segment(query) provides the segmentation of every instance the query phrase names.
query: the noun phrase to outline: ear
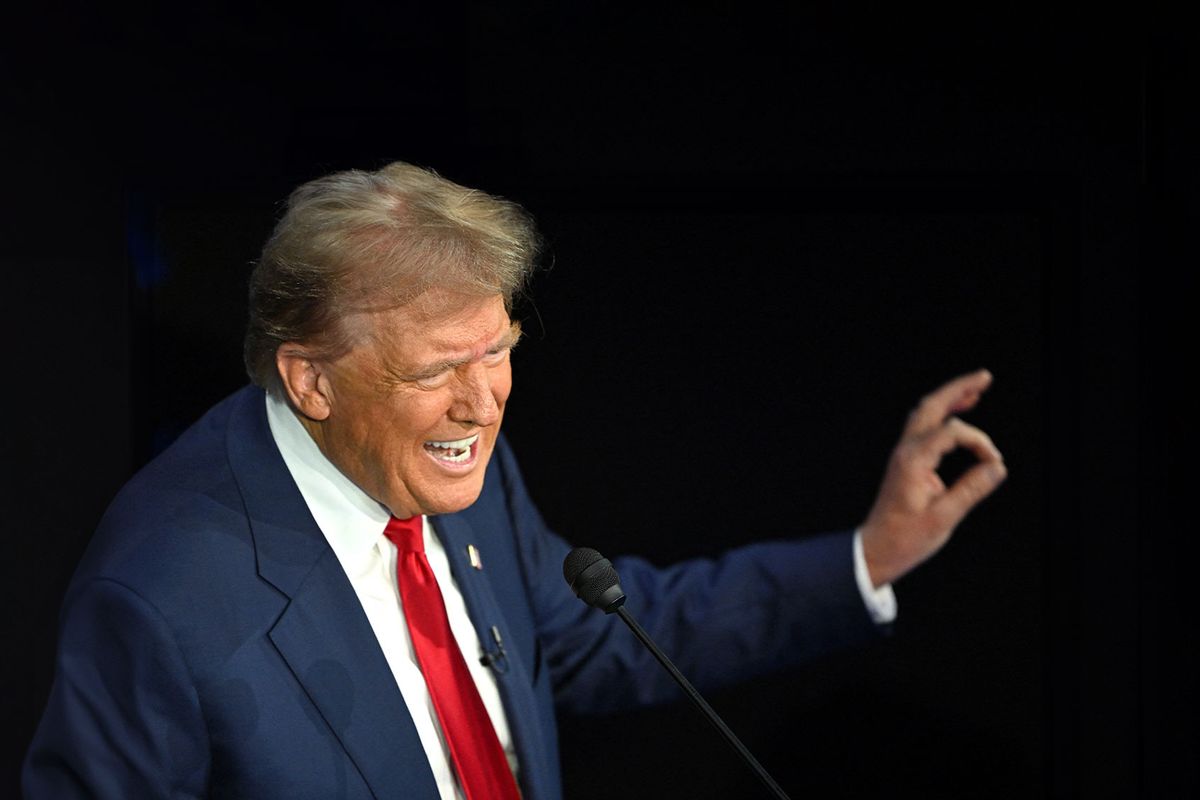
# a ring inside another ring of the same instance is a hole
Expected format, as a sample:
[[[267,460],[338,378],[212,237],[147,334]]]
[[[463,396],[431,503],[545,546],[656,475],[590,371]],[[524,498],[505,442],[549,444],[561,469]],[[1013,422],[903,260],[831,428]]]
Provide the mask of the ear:
[[[320,363],[313,359],[312,355],[304,346],[294,342],[287,342],[279,346],[276,352],[276,364],[285,394],[294,408],[306,417],[315,421],[322,421],[330,415],[332,408],[328,390],[328,381],[322,378]]]

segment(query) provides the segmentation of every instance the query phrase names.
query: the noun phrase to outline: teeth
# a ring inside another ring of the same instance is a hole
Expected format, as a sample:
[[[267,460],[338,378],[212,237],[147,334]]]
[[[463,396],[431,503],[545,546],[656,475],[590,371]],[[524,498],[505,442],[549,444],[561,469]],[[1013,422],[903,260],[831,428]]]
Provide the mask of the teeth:
[[[478,439],[479,435],[477,434],[459,440],[436,442],[427,442],[424,446],[434,448],[460,450],[471,447]]]
[[[437,458],[446,462],[457,463],[465,462],[471,458],[471,447],[478,439],[480,435],[476,434],[459,440],[435,442],[426,442],[425,447]]]

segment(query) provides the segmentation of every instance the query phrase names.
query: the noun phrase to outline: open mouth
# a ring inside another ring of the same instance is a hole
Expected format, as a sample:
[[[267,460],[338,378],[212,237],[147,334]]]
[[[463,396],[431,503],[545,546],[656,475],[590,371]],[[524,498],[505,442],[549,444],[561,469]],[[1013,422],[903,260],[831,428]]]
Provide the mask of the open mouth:
[[[424,442],[424,449],[437,460],[452,464],[462,464],[472,460],[479,437],[479,433],[462,439],[449,441]]]

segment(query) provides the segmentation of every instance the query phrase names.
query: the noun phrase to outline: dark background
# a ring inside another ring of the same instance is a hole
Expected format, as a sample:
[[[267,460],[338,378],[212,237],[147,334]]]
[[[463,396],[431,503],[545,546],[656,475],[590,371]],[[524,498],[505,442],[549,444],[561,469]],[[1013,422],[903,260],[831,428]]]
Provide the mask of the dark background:
[[[969,518],[943,552],[897,585],[901,613],[892,638],[708,698],[791,796],[874,797],[909,791],[925,797],[1178,797],[1199,792],[1188,540],[1175,506],[1195,425],[1183,416],[1195,360],[1180,343],[1194,303],[1196,136],[1194,37],[1174,14],[1053,12],[1034,7],[884,16],[848,5],[838,13],[616,9],[596,3],[514,10],[483,5],[335,3],[315,12],[94,12],[59,6],[12,16],[2,36],[5,176],[3,228],[6,518],[3,794],[11,788],[51,683],[57,608],[74,565],[106,503],[127,477],[215,401],[244,383],[239,350],[247,273],[289,190],[333,170],[407,160],[525,204],[541,222],[549,257],[518,312],[526,325],[506,427],[546,518],[573,542],[668,562],[760,539],[853,526],[864,517],[905,414],[919,396],[955,374],[986,365],[997,381],[970,420],[989,432],[1007,457],[1010,480]],[[564,766],[568,797],[752,797],[757,785],[692,708],[683,704],[600,720],[563,720]]]

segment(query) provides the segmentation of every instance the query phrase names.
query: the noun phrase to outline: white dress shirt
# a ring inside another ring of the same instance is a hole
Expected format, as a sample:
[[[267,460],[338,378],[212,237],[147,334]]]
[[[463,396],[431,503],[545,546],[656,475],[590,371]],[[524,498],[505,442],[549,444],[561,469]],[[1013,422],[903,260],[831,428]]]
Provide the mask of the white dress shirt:
[[[897,615],[897,603],[891,584],[886,584],[876,589],[871,582],[863,550],[861,530],[856,530],[853,539],[853,555],[856,581],[872,620],[879,625],[892,622]]]
[[[285,401],[268,394],[266,404],[270,430],[286,465],[313,516],[345,572],[363,608],[407,706],[427,756],[443,800],[463,800],[447,745],[414,651],[404,616],[396,576],[397,549],[383,534],[390,516],[389,511],[362,491],[325,457]],[[427,517],[423,519],[425,553],[442,592],[449,623],[515,775],[517,767],[513,743],[493,673],[478,661],[483,652],[463,599],[450,571],[447,555]]]
[[[269,427],[284,461],[313,516],[343,568],[365,612],[409,710],[432,769],[443,800],[463,800],[448,749],[413,648],[404,616],[396,578],[397,548],[382,534],[391,515],[386,508],[368,496],[335,467],[322,453],[285,401],[268,393],[266,402]],[[425,552],[443,594],[450,626],[515,774],[518,767],[508,725],[493,673],[478,661],[483,652],[450,568],[447,555],[427,517],[423,519]],[[896,599],[890,584],[875,589],[870,582],[859,531],[853,537],[853,554],[856,582],[871,618],[877,623],[890,623],[897,615]]]

